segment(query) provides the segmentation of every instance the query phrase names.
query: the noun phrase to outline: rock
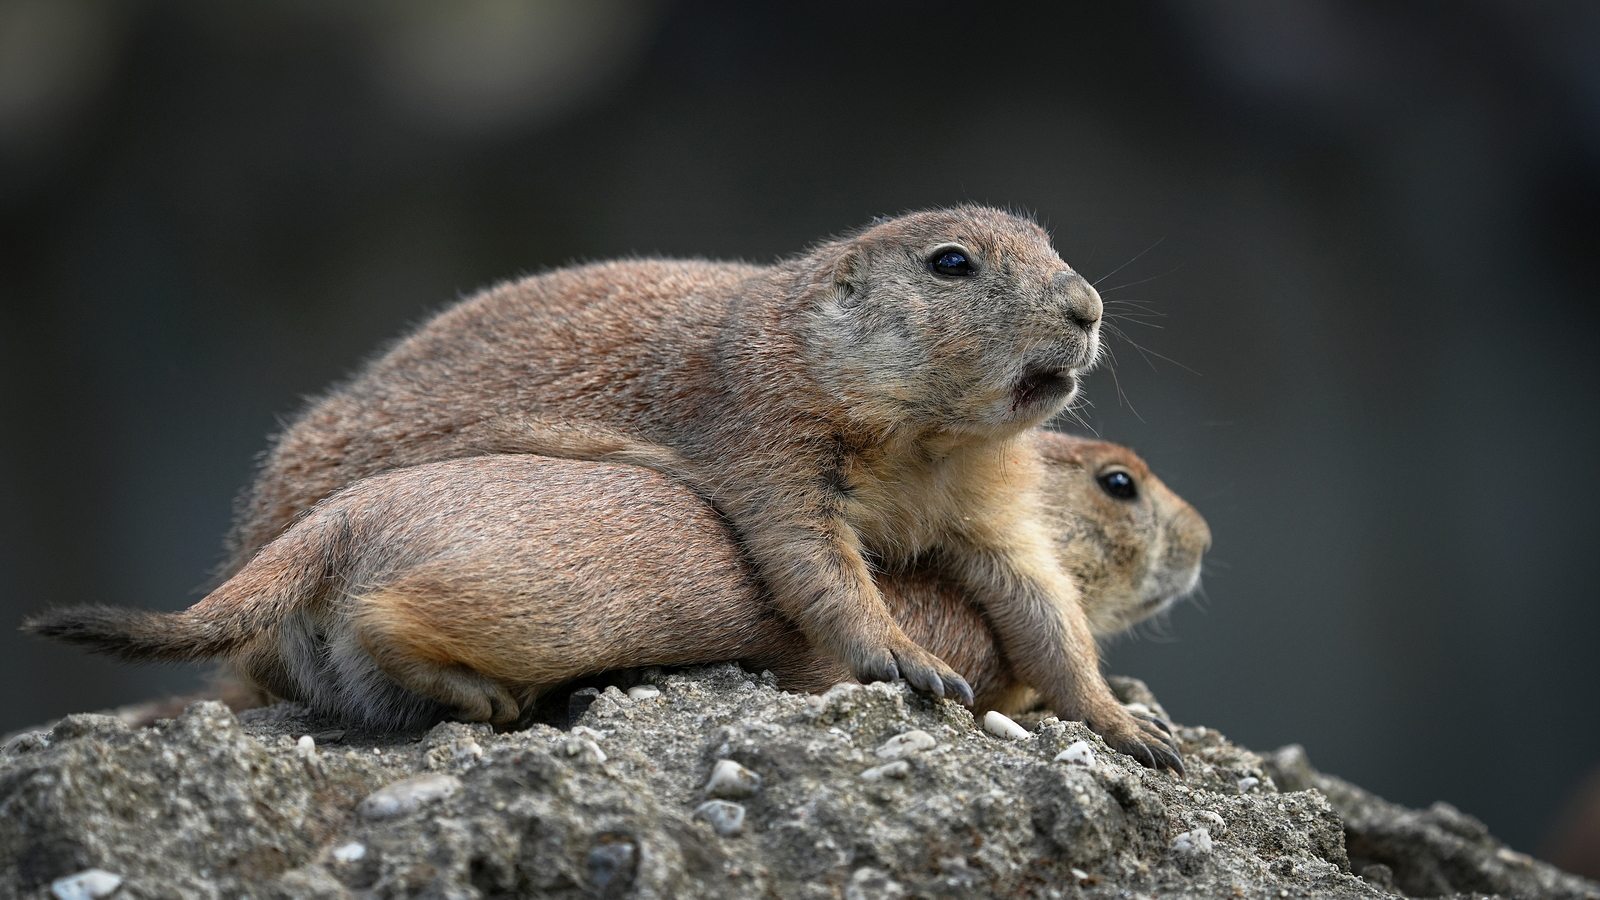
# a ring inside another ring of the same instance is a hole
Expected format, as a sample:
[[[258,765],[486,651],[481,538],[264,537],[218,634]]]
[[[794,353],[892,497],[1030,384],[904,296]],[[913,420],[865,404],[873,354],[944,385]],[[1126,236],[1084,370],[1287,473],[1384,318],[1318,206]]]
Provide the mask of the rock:
[[[603,896],[608,895],[614,896],[626,887],[631,880],[636,867],[637,846],[632,842],[624,840],[603,841],[588,853],[587,864],[590,884]]]
[[[392,819],[415,812],[427,803],[453,795],[462,788],[462,783],[456,776],[429,774],[406,779],[389,784],[365,798],[356,809],[364,819],[375,820]]]
[[[694,817],[708,822],[716,833],[725,837],[735,835],[742,831],[746,813],[745,808],[740,804],[719,800],[711,800],[700,805],[694,812]]]
[[[983,724],[984,729],[995,736],[1009,740],[1024,740],[1031,737],[1031,733],[1009,717],[992,710],[985,713]]]
[[[759,789],[761,782],[760,776],[731,759],[718,760],[704,789],[706,797],[728,799],[743,799],[751,796]]]
[[[875,752],[877,756],[886,760],[896,760],[908,755],[934,748],[938,741],[929,733],[920,729],[913,729],[902,734],[897,735],[884,742]]]
[[[1491,836],[1483,823],[1445,803],[1436,803],[1426,810],[1412,810],[1389,802],[1346,781],[1314,770],[1302,746],[1289,745],[1263,757],[1265,766],[1275,784],[1291,790],[1314,790],[1324,794],[1341,819],[1351,866],[1370,883],[1413,896],[1477,893],[1503,896],[1600,900],[1600,885],[1512,850]]]
[[[867,781],[877,781],[885,778],[904,779],[910,775],[910,764],[905,760],[901,759],[870,768],[860,773],[860,778]]]
[[[109,896],[121,886],[122,878],[115,874],[99,869],[92,868],[68,877],[57,879],[51,883],[51,893],[59,900],[98,900]]]
[[[1600,887],[1508,850],[1450,806],[1407,811],[1312,770],[1302,755],[1281,751],[1264,760],[1211,729],[1175,726],[1189,778],[1148,770],[1113,752],[1083,724],[1041,716],[1027,740],[995,740],[960,705],[916,694],[902,684],[843,685],[819,697],[787,694],[729,664],[653,675],[661,696],[640,703],[612,688],[593,696],[567,731],[543,723],[514,733],[449,722],[420,735],[373,734],[319,720],[292,703],[234,715],[218,704],[198,704],[177,718],[135,731],[108,717],[74,717],[0,753],[0,900],[51,897],[51,884],[94,868],[122,876],[115,897],[385,897],[830,898],[1280,897],[1381,898],[1413,884],[1522,897],[1600,898]],[[759,788],[739,801],[706,797],[707,777],[723,760],[759,778]],[[1140,684],[1113,679],[1120,700],[1161,708]],[[409,809],[389,816],[367,814],[387,795],[386,809]],[[315,735],[309,754],[298,750],[305,735]],[[1087,747],[1095,765],[1074,764]]]
[[[893,880],[887,872],[868,867],[862,867],[853,872],[845,891],[845,900],[898,900],[906,895],[904,886]]]
[[[1213,843],[1209,830],[1203,826],[1193,830],[1178,834],[1173,840],[1172,847],[1175,852],[1192,856],[1202,856],[1209,855],[1213,849]]]
[[[1061,762],[1088,767],[1093,767],[1095,763],[1094,753],[1087,741],[1078,740],[1052,758],[1052,762]]]

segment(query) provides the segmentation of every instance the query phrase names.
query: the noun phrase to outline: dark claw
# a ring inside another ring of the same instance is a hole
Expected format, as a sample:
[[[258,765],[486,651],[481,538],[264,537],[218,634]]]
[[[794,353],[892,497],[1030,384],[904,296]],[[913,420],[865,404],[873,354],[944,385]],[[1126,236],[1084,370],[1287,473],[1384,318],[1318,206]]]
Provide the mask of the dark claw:
[[[1181,778],[1186,778],[1186,770],[1178,753],[1162,748],[1154,748],[1162,767],[1172,771]]]
[[[957,699],[969,708],[975,706],[975,698],[973,690],[965,679],[959,675],[955,675],[946,680],[951,692]]]
[[[1155,769],[1159,769],[1160,765],[1154,752],[1150,746],[1143,744],[1135,744],[1129,749],[1134,751],[1132,754],[1140,763],[1148,768]]]
[[[1114,749],[1131,756],[1145,766],[1154,770],[1168,770],[1182,778],[1186,778],[1186,769],[1182,761],[1180,752],[1175,741],[1169,736],[1161,735],[1163,743],[1152,741],[1130,741],[1125,744],[1120,741],[1110,744]]]

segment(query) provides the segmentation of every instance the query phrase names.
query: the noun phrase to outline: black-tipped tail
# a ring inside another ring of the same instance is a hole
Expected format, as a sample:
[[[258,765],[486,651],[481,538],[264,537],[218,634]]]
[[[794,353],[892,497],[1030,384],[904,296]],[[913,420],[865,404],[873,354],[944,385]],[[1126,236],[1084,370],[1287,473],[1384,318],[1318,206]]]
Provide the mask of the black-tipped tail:
[[[211,658],[228,651],[237,643],[238,635],[229,633],[215,623],[197,619],[186,613],[166,613],[93,605],[51,610],[28,618],[22,626],[22,631],[82,646],[129,661],[172,662]]]

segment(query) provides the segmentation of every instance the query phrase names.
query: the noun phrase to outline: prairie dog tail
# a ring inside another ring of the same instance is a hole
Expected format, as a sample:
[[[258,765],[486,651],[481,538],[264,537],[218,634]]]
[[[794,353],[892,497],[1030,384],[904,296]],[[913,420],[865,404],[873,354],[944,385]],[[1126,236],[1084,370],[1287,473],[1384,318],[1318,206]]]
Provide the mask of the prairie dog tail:
[[[158,612],[100,605],[90,605],[49,610],[26,619],[22,627],[26,632],[87,647],[93,651],[136,662],[183,662],[226,656],[328,591],[339,572],[338,558],[347,542],[348,526],[343,515],[314,516],[266,547],[239,572],[189,609],[176,612]]]

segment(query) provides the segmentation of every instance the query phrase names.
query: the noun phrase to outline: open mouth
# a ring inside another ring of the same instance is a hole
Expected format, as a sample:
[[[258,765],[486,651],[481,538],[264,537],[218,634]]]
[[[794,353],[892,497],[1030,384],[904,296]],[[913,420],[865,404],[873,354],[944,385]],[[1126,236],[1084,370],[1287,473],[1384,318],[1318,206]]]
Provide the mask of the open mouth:
[[[1012,388],[1012,413],[1017,412],[1037,405],[1059,401],[1070,395],[1076,388],[1076,377],[1066,368],[1040,368],[1030,367]]]

